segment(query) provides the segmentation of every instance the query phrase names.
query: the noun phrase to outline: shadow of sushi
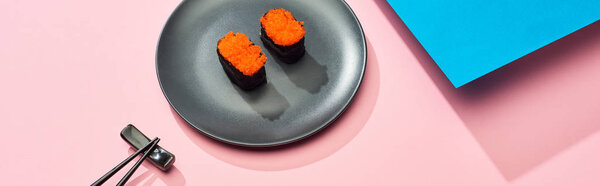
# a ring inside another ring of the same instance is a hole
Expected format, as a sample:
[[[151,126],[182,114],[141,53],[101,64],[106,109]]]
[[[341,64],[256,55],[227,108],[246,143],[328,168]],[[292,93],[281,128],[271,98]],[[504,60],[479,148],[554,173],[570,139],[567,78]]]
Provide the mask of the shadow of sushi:
[[[274,59],[278,62],[276,62],[283,70],[286,74],[290,81],[294,83],[298,87],[303,89],[312,94],[318,93],[320,91],[321,87],[325,85],[329,80],[327,73],[327,67],[318,63],[312,56],[307,53],[302,57],[300,58],[298,62],[291,64],[285,63],[276,57]]]
[[[234,86],[236,91],[239,93],[246,103],[250,105],[252,109],[262,116],[264,118],[273,121],[279,119],[282,114],[290,107],[290,105],[286,98],[281,95],[274,87],[271,83],[267,82],[266,84],[260,85],[254,89],[247,91],[243,90],[237,86]]]

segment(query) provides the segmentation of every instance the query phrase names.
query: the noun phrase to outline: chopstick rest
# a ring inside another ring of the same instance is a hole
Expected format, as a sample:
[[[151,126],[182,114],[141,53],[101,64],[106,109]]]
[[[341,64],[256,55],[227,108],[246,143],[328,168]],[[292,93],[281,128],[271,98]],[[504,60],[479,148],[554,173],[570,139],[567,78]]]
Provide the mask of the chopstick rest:
[[[123,128],[120,134],[121,138],[124,140],[135,149],[139,149],[143,147],[150,142],[150,139],[147,137],[132,124],[128,124],[125,128]],[[175,161],[175,155],[171,153],[163,148],[159,146],[157,146],[154,151],[152,151],[148,158],[150,159],[153,165],[164,171],[170,169]]]

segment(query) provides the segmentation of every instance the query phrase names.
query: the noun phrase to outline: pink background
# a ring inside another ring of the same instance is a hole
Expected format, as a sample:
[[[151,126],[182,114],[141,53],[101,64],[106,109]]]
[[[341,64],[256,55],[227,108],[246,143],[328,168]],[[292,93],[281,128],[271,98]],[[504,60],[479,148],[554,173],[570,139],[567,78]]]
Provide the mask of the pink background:
[[[241,149],[213,141],[193,130],[174,113],[163,96],[156,78],[154,60],[157,41],[163,25],[180,0],[81,1],[69,0],[41,1],[3,0],[0,4],[0,80],[2,101],[0,105],[0,144],[2,148],[0,168],[0,185],[88,185],[132,152],[117,134],[128,123],[135,123],[145,134],[162,137],[161,145],[177,155],[175,166],[169,173],[162,173],[145,162],[133,177],[128,185],[444,185],[528,186],[600,185],[600,113],[600,27],[600,23],[595,23],[464,87],[454,88],[384,0],[348,0],[363,25],[368,41],[368,64],[365,80],[353,104],[338,121],[317,135],[299,143],[265,151]],[[124,171],[108,182],[113,186]]]

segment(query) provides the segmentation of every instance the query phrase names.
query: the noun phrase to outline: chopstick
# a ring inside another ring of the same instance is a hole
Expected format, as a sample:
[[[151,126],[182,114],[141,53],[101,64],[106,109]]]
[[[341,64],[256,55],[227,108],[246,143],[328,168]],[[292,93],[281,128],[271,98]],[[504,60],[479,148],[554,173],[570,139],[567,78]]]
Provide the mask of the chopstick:
[[[151,143],[153,144],[147,149],[143,155],[134,165],[119,182],[117,185],[120,186],[124,185],[127,181],[133,174],[136,170],[151,153],[150,152],[154,150],[160,140],[159,138],[154,138],[157,140]]]
[[[160,140],[159,138],[155,138],[145,146],[144,147],[139,149],[134,153],[128,157],[100,178],[90,185],[95,186],[101,185],[127,164],[132,160],[138,155],[143,152],[145,152],[143,156],[136,163],[119,183],[119,185],[123,185],[129,178],[133,173],[139,166],[143,161],[156,146],[157,144]]]

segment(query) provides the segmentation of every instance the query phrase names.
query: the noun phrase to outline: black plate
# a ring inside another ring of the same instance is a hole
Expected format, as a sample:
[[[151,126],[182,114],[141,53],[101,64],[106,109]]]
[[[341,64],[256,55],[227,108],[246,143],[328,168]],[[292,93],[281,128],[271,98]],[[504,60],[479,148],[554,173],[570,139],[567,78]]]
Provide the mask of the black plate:
[[[192,126],[211,137],[233,144],[247,146],[271,146],[289,143],[310,135],[332,122],[341,114],[351,101],[358,89],[364,74],[366,65],[366,46],[363,31],[351,8],[344,1],[336,0],[184,0],[170,17],[163,30],[157,49],[157,72],[162,89],[167,99],[178,114]],[[229,80],[219,63],[216,51],[217,41],[230,31],[242,32],[249,36],[252,41],[261,47],[268,58],[266,65],[267,83],[251,91],[243,91]],[[284,8],[292,12],[296,19],[305,22],[306,34],[306,55],[295,64],[286,64],[279,61],[265,48],[260,38],[260,17],[271,8]]]

